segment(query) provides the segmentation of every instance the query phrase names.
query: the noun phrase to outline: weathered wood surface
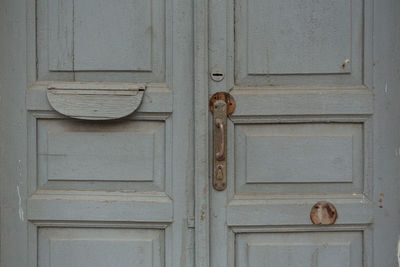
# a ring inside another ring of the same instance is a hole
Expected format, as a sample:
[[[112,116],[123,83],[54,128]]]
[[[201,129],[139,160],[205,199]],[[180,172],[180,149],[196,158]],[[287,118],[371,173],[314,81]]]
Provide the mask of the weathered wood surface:
[[[51,106],[58,112],[69,117],[90,120],[108,120],[121,118],[127,116],[135,111],[141,104],[146,85],[128,84],[85,83],[62,83],[58,84],[50,85],[47,91],[47,97]]]
[[[122,266],[187,267],[194,266],[193,115],[193,2],[164,0],[74,1],[70,0],[50,1],[45,0],[7,1],[0,2],[0,17],[1,55],[7,62],[0,60],[1,92],[1,124],[1,148],[0,267],[34,267],[43,266]],[[70,117],[97,119],[95,121],[75,120]],[[146,92],[135,90],[146,83]],[[103,119],[126,117],[117,120],[97,121]],[[53,109],[63,110],[64,116]]]

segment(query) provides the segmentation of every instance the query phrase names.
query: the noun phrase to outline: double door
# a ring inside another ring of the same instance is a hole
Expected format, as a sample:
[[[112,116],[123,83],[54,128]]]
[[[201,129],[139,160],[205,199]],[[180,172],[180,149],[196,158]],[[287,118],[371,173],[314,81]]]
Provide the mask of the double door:
[[[396,86],[400,85],[396,72],[398,61],[391,51],[398,54],[395,10],[400,8],[395,1],[381,1],[372,6],[372,0],[283,0],[176,1],[168,0],[27,0],[1,2],[1,10],[7,10],[1,20],[1,81],[1,241],[0,266],[64,267],[71,266],[155,267],[200,266],[222,267],[351,266],[394,266],[399,225],[397,187],[398,165],[398,115]]]

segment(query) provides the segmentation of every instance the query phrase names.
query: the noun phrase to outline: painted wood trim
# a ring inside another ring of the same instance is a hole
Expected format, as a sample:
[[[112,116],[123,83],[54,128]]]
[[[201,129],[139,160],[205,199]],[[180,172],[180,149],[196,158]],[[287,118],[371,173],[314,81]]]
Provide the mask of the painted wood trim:
[[[227,209],[227,224],[230,226],[251,226],[274,225],[312,225],[309,214],[312,207],[317,201],[324,200],[328,201],[334,204],[338,212],[338,218],[336,222],[337,225],[348,224],[368,224],[372,223],[372,202],[364,198],[354,199],[334,198],[333,200],[326,196],[318,198],[279,199],[235,199],[229,202]]]
[[[172,200],[164,194],[155,193],[153,194],[123,194],[115,195],[108,193],[84,194],[80,193],[44,191],[42,192],[38,192],[29,197],[27,201],[28,212],[27,216],[30,221],[50,220],[73,221],[103,221],[113,217],[113,221],[128,222],[173,222],[173,217]],[[119,212],[124,209],[123,213]],[[84,218],[81,214],[85,214]]]
[[[358,114],[373,114],[373,96],[372,91],[366,89],[336,90],[310,90],[284,89],[280,90],[250,89],[235,89],[230,91],[236,102],[236,108],[234,116],[269,115],[315,115]]]
[[[208,1],[204,0],[194,1],[194,96],[194,120],[196,121],[194,135],[194,159],[195,202],[195,267],[210,267],[210,261],[209,214],[209,169],[208,146],[209,139],[208,120],[209,113],[208,112]]]

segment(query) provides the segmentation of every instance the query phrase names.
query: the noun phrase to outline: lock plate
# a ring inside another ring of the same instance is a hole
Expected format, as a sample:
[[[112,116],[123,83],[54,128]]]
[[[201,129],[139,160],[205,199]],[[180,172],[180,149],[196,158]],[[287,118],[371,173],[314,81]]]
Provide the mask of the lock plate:
[[[227,116],[228,116],[232,115],[235,109],[236,105],[234,98],[228,93],[226,92],[217,92],[210,98],[209,103],[209,108],[212,113],[214,113],[214,103],[218,100],[222,100],[227,103]]]

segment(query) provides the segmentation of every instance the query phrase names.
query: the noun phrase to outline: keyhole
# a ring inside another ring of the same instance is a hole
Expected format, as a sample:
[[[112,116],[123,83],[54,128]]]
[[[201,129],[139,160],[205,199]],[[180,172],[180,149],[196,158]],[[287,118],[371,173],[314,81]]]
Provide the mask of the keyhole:
[[[214,68],[211,73],[210,75],[212,80],[218,82],[223,80],[224,79],[224,75],[223,71],[217,68]]]

